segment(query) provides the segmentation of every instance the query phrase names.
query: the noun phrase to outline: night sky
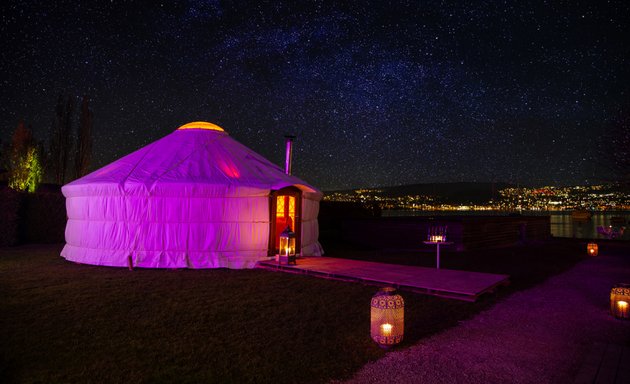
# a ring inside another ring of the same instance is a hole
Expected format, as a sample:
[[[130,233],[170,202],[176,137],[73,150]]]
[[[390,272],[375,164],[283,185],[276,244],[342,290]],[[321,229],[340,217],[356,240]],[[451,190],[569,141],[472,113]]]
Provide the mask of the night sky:
[[[606,150],[610,129],[630,100],[630,1],[360,1],[351,6],[335,1],[296,2],[144,1],[43,1],[6,2],[1,6],[0,137],[5,144],[20,120],[32,125],[37,139],[47,139],[59,95],[89,96],[94,114],[94,170],[163,136],[189,121],[211,121],[223,127],[231,136],[277,164],[283,164],[284,134],[297,134],[293,173],[323,190],[433,182],[500,181],[524,185],[598,183],[612,177],[601,156]]]

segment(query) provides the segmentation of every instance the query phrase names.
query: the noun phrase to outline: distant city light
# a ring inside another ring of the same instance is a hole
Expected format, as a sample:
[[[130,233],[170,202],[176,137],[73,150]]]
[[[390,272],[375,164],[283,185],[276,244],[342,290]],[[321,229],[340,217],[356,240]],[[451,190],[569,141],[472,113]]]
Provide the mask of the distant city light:
[[[498,198],[491,200],[484,204],[448,203],[441,202],[439,196],[419,195],[389,196],[384,190],[374,189],[359,189],[348,191],[328,193],[324,197],[325,201],[353,202],[372,206],[377,205],[382,210],[461,211],[559,211],[586,210],[600,211],[615,210],[630,210],[630,194],[615,190],[615,185],[594,185],[592,186],[575,186],[563,187],[547,186],[535,188],[507,188],[498,191]]]

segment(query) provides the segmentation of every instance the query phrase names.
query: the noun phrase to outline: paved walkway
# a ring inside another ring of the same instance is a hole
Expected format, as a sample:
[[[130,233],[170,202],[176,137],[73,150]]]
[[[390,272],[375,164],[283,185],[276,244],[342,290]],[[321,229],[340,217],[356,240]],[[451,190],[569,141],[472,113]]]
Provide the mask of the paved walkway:
[[[362,368],[349,382],[356,383],[574,383],[582,382],[600,383],[629,383],[627,373],[629,366],[620,361],[627,361],[624,352],[630,344],[630,321],[617,320],[609,314],[609,295],[612,285],[621,282],[630,282],[630,253],[600,256],[580,262],[572,269],[528,290],[515,293],[496,305],[454,328],[421,341],[412,347],[387,353],[385,357]]]
[[[482,294],[493,291],[498,285],[507,284],[509,279],[508,275],[463,271],[391,264],[348,259],[325,257],[307,257],[298,259],[296,265],[280,265],[274,261],[258,262],[259,266],[269,269],[278,269],[286,272],[303,273],[319,277],[344,280],[357,281],[369,284],[392,286],[404,290],[410,290],[422,293],[468,301],[474,301]]]

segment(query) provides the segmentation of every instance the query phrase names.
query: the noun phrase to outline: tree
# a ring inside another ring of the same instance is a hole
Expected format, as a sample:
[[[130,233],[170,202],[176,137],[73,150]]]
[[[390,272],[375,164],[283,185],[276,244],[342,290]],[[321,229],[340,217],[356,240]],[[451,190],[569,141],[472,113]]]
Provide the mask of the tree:
[[[89,107],[89,97],[84,96],[82,100],[81,107],[80,122],[79,122],[77,138],[77,148],[75,156],[75,170],[77,178],[87,175],[92,153],[92,136],[93,114]]]
[[[60,95],[55,111],[56,113],[51,132],[50,145],[50,169],[53,174],[54,180],[56,183],[61,185],[65,183],[66,175],[72,147],[71,133],[72,129],[72,113],[74,105],[72,98],[70,96],[64,103],[64,97]]]
[[[42,179],[42,169],[39,151],[38,147],[33,137],[31,129],[26,127],[24,122],[20,122],[17,127],[13,135],[10,149],[9,166],[9,187],[19,191],[35,192]]]

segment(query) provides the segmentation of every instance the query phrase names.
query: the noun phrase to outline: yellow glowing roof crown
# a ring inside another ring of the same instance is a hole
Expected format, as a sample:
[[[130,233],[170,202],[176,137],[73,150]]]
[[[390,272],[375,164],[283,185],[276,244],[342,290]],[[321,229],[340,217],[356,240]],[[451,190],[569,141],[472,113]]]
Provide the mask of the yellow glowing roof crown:
[[[208,122],[199,121],[195,122],[188,123],[179,127],[178,130],[191,129],[197,129],[212,130],[216,131],[225,132],[222,128],[217,125]]]

